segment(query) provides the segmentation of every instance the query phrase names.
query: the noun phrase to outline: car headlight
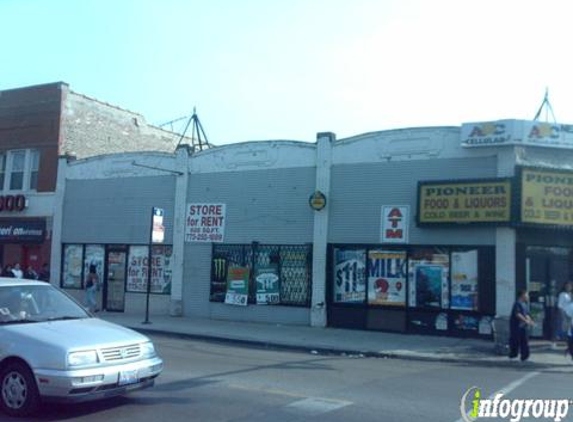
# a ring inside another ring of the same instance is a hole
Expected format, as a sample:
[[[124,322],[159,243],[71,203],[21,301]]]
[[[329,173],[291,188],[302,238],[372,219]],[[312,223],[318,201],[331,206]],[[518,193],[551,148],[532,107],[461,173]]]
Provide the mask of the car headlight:
[[[147,358],[152,358],[156,356],[156,352],[154,346],[152,342],[141,343],[141,353],[142,357]]]
[[[89,351],[84,351],[72,352],[68,354],[68,365],[73,367],[90,365],[98,363],[98,358],[97,354],[95,350],[91,350]]]

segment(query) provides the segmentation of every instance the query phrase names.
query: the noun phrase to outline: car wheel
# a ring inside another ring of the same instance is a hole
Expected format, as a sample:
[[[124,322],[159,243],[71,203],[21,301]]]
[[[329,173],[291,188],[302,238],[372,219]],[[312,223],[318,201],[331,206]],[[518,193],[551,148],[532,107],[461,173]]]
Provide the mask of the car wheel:
[[[36,410],[40,401],[38,389],[33,375],[29,368],[24,364],[20,362],[13,362],[7,364],[0,372],[0,379],[1,397],[0,404],[3,411],[11,416],[24,416],[29,415]]]

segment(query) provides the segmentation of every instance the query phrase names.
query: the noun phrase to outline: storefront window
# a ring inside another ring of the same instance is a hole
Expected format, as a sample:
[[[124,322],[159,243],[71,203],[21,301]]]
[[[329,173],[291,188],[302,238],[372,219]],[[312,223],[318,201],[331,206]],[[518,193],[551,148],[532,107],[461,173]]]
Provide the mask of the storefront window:
[[[259,244],[235,245],[218,244],[213,246],[213,254],[211,270],[211,283],[210,302],[225,302],[227,297],[242,295],[247,295],[249,304],[268,305],[278,305],[309,306],[311,294],[311,273],[310,269],[311,255],[311,247],[307,245],[263,245]],[[238,291],[238,273],[248,274],[249,279],[245,290],[244,286]],[[235,283],[234,288],[232,281],[236,278]],[[241,301],[241,305],[247,304]]]
[[[447,309],[449,306],[449,291],[448,287],[449,279],[449,254],[447,250],[435,249],[414,249],[411,254],[408,262],[409,280],[409,306],[413,307],[433,309]]]
[[[308,306],[311,301],[311,252],[310,247],[294,245],[295,246],[285,246],[280,248],[280,293],[281,303],[291,305]]]
[[[104,265],[105,247],[101,245],[85,245],[84,271],[84,279],[87,278],[91,266],[94,266],[97,274],[98,280],[101,284],[103,281],[104,269]]]
[[[366,249],[334,248],[334,303],[364,303],[366,299]]]
[[[69,244],[64,246],[64,256],[62,278],[62,287],[80,289],[82,288],[82,271],[83,249],[82,245]]]
[[[370,250],[368,253],[368,304],[373,305],[380,305],[404,307],[406,303],[407,258],[406,251],[378,250]]]
[[[452,274],[451,279],[451,309],[459,310],[478,311],[478,250],[469,250],[467,251],[454,251],[451,255],[452,262],[451,267]]]
[[[172,253],[172,246],[162,245],[152,247],[152,268],[151,289],[151,293],[164,294],[171,294],[172,270],[172,264],[173,260]]]
[[[143,293],[147,291],[147,281],[148,271],[147,267],[148,261],[148,246],[130,246],[129,250],[127,282],[126,289],[127,292],[139,292]]]

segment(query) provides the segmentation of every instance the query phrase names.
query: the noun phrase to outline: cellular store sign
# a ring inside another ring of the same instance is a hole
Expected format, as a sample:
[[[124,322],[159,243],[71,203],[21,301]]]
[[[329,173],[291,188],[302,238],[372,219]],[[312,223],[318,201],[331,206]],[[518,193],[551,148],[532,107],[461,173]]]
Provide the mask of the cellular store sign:
[[[26,199],[24,195],[0,195],[0,212],[4,212],[6,211],[10,212],[17,211],[23,211],[26,206]]]

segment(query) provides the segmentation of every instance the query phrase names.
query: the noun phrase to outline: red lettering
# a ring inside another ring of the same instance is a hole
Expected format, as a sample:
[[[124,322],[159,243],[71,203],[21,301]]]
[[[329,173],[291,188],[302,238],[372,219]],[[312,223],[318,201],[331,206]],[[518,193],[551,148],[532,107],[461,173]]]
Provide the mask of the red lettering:
[[[401,229],[394,230],[392,229],[387,229],[386,232],[386,238],[391,239],[399,239],[403,238],[403,230]]]

